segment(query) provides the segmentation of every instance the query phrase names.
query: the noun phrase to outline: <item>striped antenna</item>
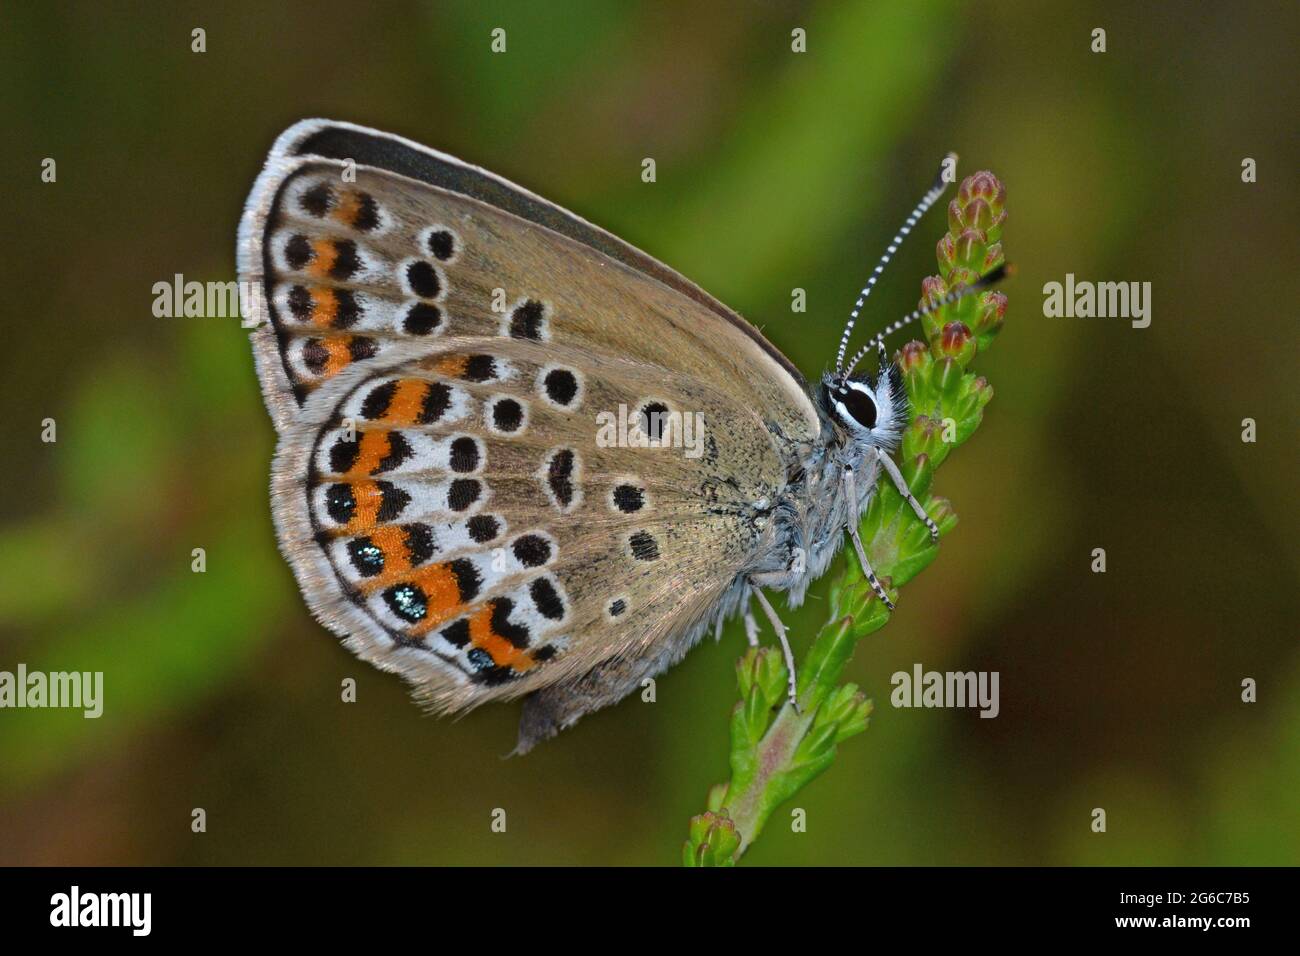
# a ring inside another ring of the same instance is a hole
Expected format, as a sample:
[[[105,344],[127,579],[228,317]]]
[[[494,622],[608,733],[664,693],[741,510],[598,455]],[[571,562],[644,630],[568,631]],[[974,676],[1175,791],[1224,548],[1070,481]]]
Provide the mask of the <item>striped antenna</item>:
[[[957,154],[950,151],[941,164],[939,172],[933,184],[918,203],[894,237],[874,269],[866,284],[861,290],[841,338],[836,356],[836,372],[840,373],[848,343],[856,321],[863,306],[887,264],[896,252],[903,239],[909,234],[921,217],[943,193],[947,185],[944,175],[946,166],[951,159],[954,172]]]
[[[884,338],[922,317],[937,311],[956,301],[981,291],[1003,279],[1011,270],[1007,264],[1003,263],[982,276],[969,286],[958,286],[934,303],[917,309],[903,318],[895,321],[888,326],[858,351],[840,377],[847,378],[861,359],[874,347],[883,347]]]

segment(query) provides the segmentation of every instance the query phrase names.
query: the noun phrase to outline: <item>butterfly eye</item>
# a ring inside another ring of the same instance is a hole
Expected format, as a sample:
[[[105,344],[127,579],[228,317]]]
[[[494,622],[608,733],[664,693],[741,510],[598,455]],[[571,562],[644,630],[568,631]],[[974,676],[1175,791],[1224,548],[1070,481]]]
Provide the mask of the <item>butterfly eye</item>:
[[[865,389],[845,388],[837,395],[837,399],[859,425],[866,428],[871,428],[875,426],[877,419],[877,409],[875,401]]]

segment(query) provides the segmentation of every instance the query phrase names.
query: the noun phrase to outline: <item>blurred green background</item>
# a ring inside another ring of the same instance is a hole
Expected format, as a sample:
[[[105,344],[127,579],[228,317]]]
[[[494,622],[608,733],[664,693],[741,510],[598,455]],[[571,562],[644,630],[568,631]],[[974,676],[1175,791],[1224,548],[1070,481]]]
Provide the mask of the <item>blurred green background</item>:
[[[750,318],[810,376],[832,359],[836,333],[871,265],[950,147],[962,153],[961,172],[992,168],[1009,188],[1007,328],[978,366],[997,391],[977,438],[951,458],[936,482],[962,518],[935,563],[904,591],[894,622],[860,646],[848,675],[877,700],[871,728],[795,801],[807,811],[807,833],[792,833],[781,810],[746,860],[754,864],[1275,864],[1300,862],[1300,665],[1297,653],[1295,228],[1296,210],[1295,4],[1165,5],[886,3],[575,3],[220,5],[5,4],[0,16],[5,201],[4,495],[0,497],[0,668],[104,670],[105,714],[0,710],[0,863],[451,863],[672,864],[710,785],[724,779],[738,625],[659,679],[657,704],[625,700],[522,759],[500,759],[513,745],[518,705],[489,707],[458,721],[425,718],[398,681],[358,662],[309,616],[274,542],[266,491],[274,432],[261,403],[246,335],[234,319],[154,318],[152,284],[172,279],[230,280],[240,207],[275,135],[298,118],[327,115],[402,134],[500,172],[661,257]],[[889,707],[890,675],[918,661],[928,669],[1000,671],[1001,715]],[[1042,286],[1070,272],[1082,279],[1151,281],[1154,321],[1044,318]],[[936,213],[897,257],[866,311],[872,329],[914,307],[943,225]],[[790,621],[805,642],[825,615],[824,584]],[[42,158],[57,159],[57,184],[39,182]],[[1244,677],[1259,681],[1259,703],[1240,702]],[[1108,833],[1091,833],[1091,808],[1107,809]],[[358,680],[358,703],[340,702],[342,678]],[[641,158],[657,159],[658,182],[640,182]],[[208,833],[190,832],[191,808],[207,810]],[[1241,183],[1242,158],[1258,160],[1258,183]],[[807,289],[809,312],[790,312],[793,287]],[[1089,572],[1094,547],[1107,549],[1108,573]],[[507,30],[507,53],[490,53],[489,31]],[[1092,28],[1106,28],[1108,53],[1090,52]],[[193,547],[207,549],[207,573],[190,573]],[[57,444],[39,441],[43,418],[57,419]],[[1258,443],[1241,442],[1242,418],[1258,421]],[[193,28],[206,29],[207,53],[190,52]],[[807,53],[791,53],[793,28],[807,30]],[[508,811],[506,834],[488,828],[496,807]]]

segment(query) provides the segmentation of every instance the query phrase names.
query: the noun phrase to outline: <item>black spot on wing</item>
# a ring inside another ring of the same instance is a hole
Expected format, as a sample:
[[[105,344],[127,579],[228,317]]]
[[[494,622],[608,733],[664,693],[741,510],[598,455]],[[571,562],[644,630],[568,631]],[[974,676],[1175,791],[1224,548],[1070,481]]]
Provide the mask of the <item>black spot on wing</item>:
[[[540,577],[531,582],[529,589],[531,598],[538,612],[550,620],[558,620],[564,617],[565,610],[563,601],[551,581],[544,577]]]
[[[288,304],[291,312],[295,318],[301,321],[309,320],[313,311],[313,302],[309,292],[303,285],[295,285],[290,290],[288,297]]]
[[[349,558],[357,573],[363,577],[372,577],[382,572],[384,565],[384,558],[383,551],[367,535],[351,540],[347,546]]]
[[[356,324],[363,314],[363,310],[352,291],[344,289],[334,289],[333,293],[336,303],[335,318],[332,324],[335,328],[346,329]]]
[[[381,502],[376,517],[379,522],[390,522],[396,519],[410,502],[410,495],[405,490],[401,489],[386,481],[379,481],[377,485],[381,494]]]
[[[422,424],[433,424],[440,420],[450,406],[452,395],[450,386],[442,382],[431,382],[424,398],[418,420]]]
[[[326,508],[327,513],[332,520],[339,524],[347,524],[355,514],[356,504],[351,485],[346,483],[337,483],[330,486],[325,492]]]
[[[378,352],[378,343],[372,338],[361,336],[352,337],[348,344],[349,356],[353,362],[361,361],[373,357]]]
[[[480,459],[478,444],[471,436],[460,436],[452,441],[450,448],[449,463],[452,471],[460,473],[472,472],[478,467]]]
[[[463,377],[467,380],[473,382],[482,382],[492,380],[497,377],[496,361],[493,356],[479,354],[470,356],[467,360]]]
[[[640,411],[640,427],[642,432],[654,441],[662,440],[669,411],[667,406],[659,402],[651,402],[643,406]]]
[[[381,461],[373,473],[384,473],[396,469],[413,456],[414,452],[406,438],[399,432],[394,431],[388,434],[389,452]]]
[[[480,483],[474,479],[455,479],[451,484],[448,494],[448,505],[453,511],[460,512],[465,511],[479,499],[481,492]]]
[[[514,646],[522,649],[528,647],[530,632],[527,626],[513,623],[509,619],[509,615],[514,609],[514,603],[509,598],[499,598],[491,602],[492,611],[490,620],[492,632],[504,638]]]
[[[437,259],[445,261],[451,258],[455,252],[455,241],[451,232],[444,229],[438,229],[430,233],[427,243],[429,250]]]
[[[318,339],[312,338],[305,342],[302,349],[302,357],[304,365],[312,374],[319,375],[324,371],[329,359],[329,353],[325,346]]]
[[[330,449],[329,457],[330,471],[335,474],[344,474],[351,470],[359,454],[361,444],[356,439],[350,440],[340,437]]]
[[[353,227],[362,232],[369,232],[375,229],[379,224],[379,211],[377,203],[370,194],[362,192],[358,194],[358,207],[352,222]]]
[[[539,340],[543,338],[545,327],[545,311],[542,303],[535,300],[527,300],[513,310],[510,321],[509,332],[510,336],[517,339]]]
[[[503,398],[498,400],[493,404],[491,412],[494,426],[501,432],[510,433],[517,431],[523,423],[523,409],[520,403],[512,398]]]
[[[469,624],[467,619],[461,618],[440,631],[440,635],[452,645],[459,648],[468,645],[470,638]]]
[[[322,218],[330,209],[335,201],[331,187],[325,183],[320,183],[304,191],[298,201],[303,211],[316,218]]]
[[[441,281],[435,267],[427,261],[419,260],[408,265],[406,271],[407,281],[411,290],[414,294],[423,298],[436,298],[441,290]]]
[[[422,336],[430,334],[442,324],[442,315],[439,308],[428,303],[418,302],[411,306],[403,321],[403,329],[409,334]]]
[[[547,474],[548,485],[558,504],[562,507],[567,507],[574,501],[574,486],[572,480],[575,459],[574,452],[568,449],[561,449],[554,454],[548,463]]]
[[[629,542],[633,557],[641,561],[657,561],[660,556],[658,545],[654,537],[648,532],[642,530],[633,533],[629,538]]]
[[[554,403],[561,406],[567,406],[572,403],[578,392],[578,382],[574,373],[567,369],[554,369],[546,374],[543,383],[547,396]]]
[[[538,567],[549,561],[552,555],[552,546],[543,536],[529,534],[519,537],[512,543],[512,550],[517,560],[525,567]]]
[[[351,240],[337,240],[334,244],[335,257],[329,271],[330,276],[337,280],[344,281],[351,278],[358,270],[360,266],[356,243]]]
[[[492,515],[476,515],[467,521],[467,528],[470,538],[477,543],[487,543],[496,538],[500,532],[500,521]]]
[[[612,497],[615,505],[622,513],[633,513],[641,510],[645,502],[644,489],[626,484],[622,484],[615,487]]]
[[[296,234],[290,238],[285,247],[285,259],[290,268],[296,271],[301,270],[315,255],[314,249],[306,236],[301,234]]]
[[[473,562],[466,559],[458,559],[451,561],[449,567],[457,582],[459,594],[459,603],[465,604],[474,599],[479,593],[481,586],[481,577]]]
[[[387,588],[382,595],[384,601],[395,616],[411,624],[420,622],[427,615],[427,597],[421,588],[412,583],[401,583]]]

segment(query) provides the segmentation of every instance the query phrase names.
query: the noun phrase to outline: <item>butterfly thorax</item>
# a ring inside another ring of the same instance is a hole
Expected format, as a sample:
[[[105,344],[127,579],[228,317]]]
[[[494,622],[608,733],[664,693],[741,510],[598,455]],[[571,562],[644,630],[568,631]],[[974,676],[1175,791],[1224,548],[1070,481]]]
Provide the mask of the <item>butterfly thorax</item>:
[[[891,453],[897,446],[906,417],[906,394],[896,365],[883,362],[878,376],[841,380],[827,374],[810,391],[822,425],[819,439],[802,453],[802,458],[791,471],[791,481],[775,501],[770,555],[779,565],[778,570],[765,570],[754,577],[765,586],[787,591],[790,606],[799,606],[809,585],[823,574],[841,548],[841,534],[850,523],[856,523],[867,507],[875,490],[878,452]]]

